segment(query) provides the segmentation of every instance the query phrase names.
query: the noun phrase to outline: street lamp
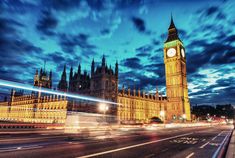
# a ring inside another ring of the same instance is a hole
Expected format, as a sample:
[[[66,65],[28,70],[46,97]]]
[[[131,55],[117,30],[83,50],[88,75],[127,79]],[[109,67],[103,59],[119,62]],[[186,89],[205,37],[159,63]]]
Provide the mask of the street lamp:
[[[163,123],[165,123],[165,111],[161,110],[160,112],[160,116],[163,120]]]
[[[106,104],[102,103],[99,105],[99,109],[102,113],[103,111],[105,115],[106,112],[109,108]]]
[[[184,123],[186,119],[186,114],[183,114],[182,116],[183,118]]]
[[[103,111],[103,117],[105,117],[106,111],[108,111],[109,108],[108,105],[107,105],[103,103],[102,103],[100,104],[99,105],[99,109],[102,113]]]

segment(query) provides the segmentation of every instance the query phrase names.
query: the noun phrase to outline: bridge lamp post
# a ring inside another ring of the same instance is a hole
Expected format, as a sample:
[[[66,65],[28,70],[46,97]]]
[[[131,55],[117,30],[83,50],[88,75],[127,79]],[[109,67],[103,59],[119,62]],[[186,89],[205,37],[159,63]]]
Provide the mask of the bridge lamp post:
[[[99,105],[99,111],[103,112],[103,116],[104,118],[106,114],[106,110],[107,112],[109,108],[108,105],[107,105],[103,103],[102,103],[100,104]]]
[[[160,116],[163,120],[163,123],[165,123],[165,111],[161,110],[160,112]]]
[[[183,122],[185,122],[186,118],[186,114],[184,114],[182,115],[183,119]]]

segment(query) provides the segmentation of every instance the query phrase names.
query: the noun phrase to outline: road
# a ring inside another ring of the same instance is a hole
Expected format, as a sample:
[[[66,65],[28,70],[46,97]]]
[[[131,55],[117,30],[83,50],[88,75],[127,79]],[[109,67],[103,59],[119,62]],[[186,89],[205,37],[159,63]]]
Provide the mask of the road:
[[[81,136],[73,136],[64,134],[60,131],[22,131],[6,132],[0,131],[0,158],[71,158],[79,158],[77,157],[86,158],[90,157],[105,158],[153,158],[191,158],[207,158],[215,156],[219,149],[220,145],[232,130],[232,126],[224,125],[208,127],[175,128],[150,130],[130,130],[126,131],[120,130],[112,131],[108,133],[102,133],[98,136],[94,136],[87,138],[81,138]]]

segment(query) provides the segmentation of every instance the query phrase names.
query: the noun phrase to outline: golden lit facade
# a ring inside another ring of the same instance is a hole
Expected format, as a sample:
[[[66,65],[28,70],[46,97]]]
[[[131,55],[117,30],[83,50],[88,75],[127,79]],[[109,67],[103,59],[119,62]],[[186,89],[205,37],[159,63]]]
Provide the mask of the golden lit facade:
[[[166,118],[165,115],[161,115],[161,111],[165,113],[167,111],[166,107],[167,103],[166,97],[160,97],[158,96],[158,92],[155,94],[145,94],[145,92],[140,93],[142,92],[138,89],[137,94],[135,89],[131,92],[130,88],[129,90],[128,88],[127,94],[125,91],[124,86],[122,90],[118,95],[118,102],[117,117],[120,123],[127,123],[125,124],[132,123],[145,123],[149,122],[151,118],[156,117],[157,117],[161,118],[164,122]]]
[[[33,94],[29,95],[25,95],[19,96],[15,95],[15,92],[13,91],[9,102],[1,102],[0,105],[0,120],[9,121],[20,122],[41,123],[64,123],[66,118],[67,112],[67,102],[66,98],[62,97],[54,96],[42,96]]]

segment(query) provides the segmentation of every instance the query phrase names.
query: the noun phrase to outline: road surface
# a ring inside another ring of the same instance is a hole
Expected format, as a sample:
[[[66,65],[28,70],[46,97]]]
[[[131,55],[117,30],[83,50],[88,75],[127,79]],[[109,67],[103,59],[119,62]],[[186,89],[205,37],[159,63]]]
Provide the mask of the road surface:
[[[89,137],[85,134],[83,139],[81,135],[73,136],[61,133],[61,131],[19,131],[8,132],[0,131],[0,158],[80,158],[96,157],[99,158],[156,158],[207,158],[215,156],[218,152],[220,145],[230,133],[232,130],[232,126],[224,125],[208,127],[175,128],[150,130],[139,129],[141,130],[119,130],[104,132],[95,136]]]

